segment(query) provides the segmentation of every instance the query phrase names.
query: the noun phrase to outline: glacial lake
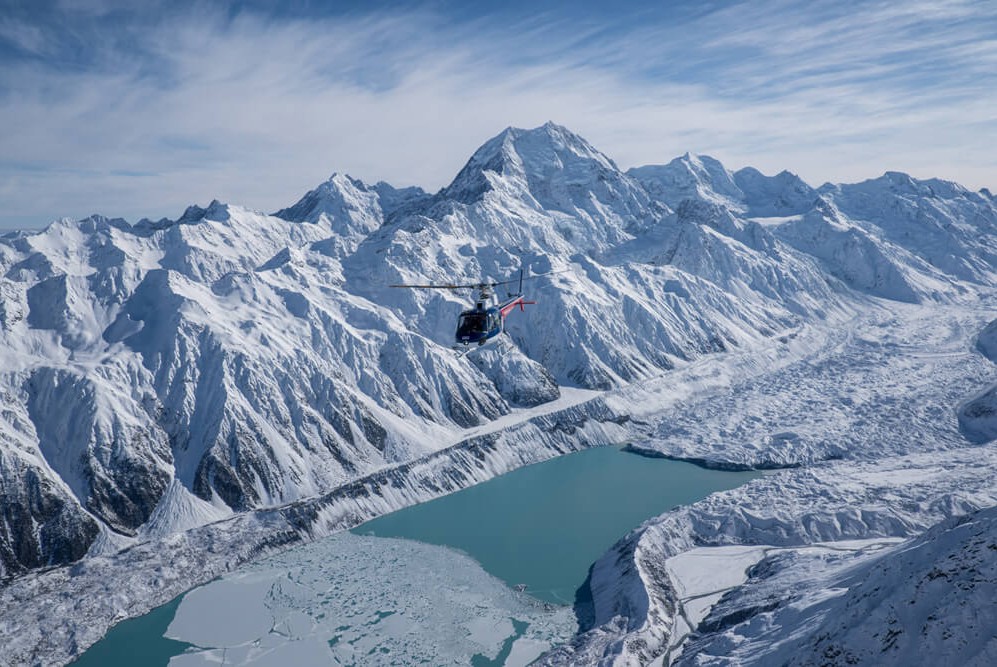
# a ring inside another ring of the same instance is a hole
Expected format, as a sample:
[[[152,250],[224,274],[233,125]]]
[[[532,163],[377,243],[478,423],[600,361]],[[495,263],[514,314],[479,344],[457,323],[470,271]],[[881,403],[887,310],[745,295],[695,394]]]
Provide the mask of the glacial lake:
[[[641,456],[613,447],[600,447],[566,455],[519,469],[476,486],[369,521],[355,529],[268,557],[191,591],[145,616],[121,622],[73,664],[83,666],[236,664],[266,665],[427,663],[526,664],[550,646],[570,638],[576,627],[570,607],[592,564],[617,540],[649,518],[758,477],[760,473],[716,471],[681,462]],[[526,596],[510,589],[525,584]]]
[[[548,602],[565,605],[574,603],[576,590],[584,583],[590,566],[616,541],[648,519],[680,505],[693,503],[716,491],[734,488],[760,475],[756,472],[715,471],[684,462],[642,456],[614,447],[601,447],[570,454],[526,467],[456,493],[376,518],[354,529],[354,534],[404,538],[457,548],[475,558],[485,570],[512,586],[525,585],[527,593]]]

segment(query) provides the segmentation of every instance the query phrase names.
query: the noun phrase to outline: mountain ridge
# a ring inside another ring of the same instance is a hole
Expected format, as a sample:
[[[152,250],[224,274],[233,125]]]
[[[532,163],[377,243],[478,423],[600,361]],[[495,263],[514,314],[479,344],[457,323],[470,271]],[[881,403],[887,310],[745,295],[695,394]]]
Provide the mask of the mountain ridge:
[[[0,336],[4,341],[0,475],[9,520],[0,532],[0,578],[77,559],[89,549],[111,548],[155,531],[181,530],[212,518],[316,495],[381,467],[427,455],[457,431],[557,397],[558,385],[606,389],[653,377],[703,355],[752,345],[811,320],[849,313],[862,299],[962,300],[993,278],[997,210],[991,198],[953,186],[887,176],[880,182],[812,189],[787,172],[770,178],[745,169],[732,174],[713,159],[688,155],[672,163],[679,176],[654,190],[663,169],[624,172],[579,136],[550,122],[532,130],[508,129],[482,146],[449,185],[435,194],[335,175],[272,216],[222,202],[189,206],[177,220],[127,222],[95,215],[78,222],[59,221],[38,232],[0,236]],[[541,275],[528,286],[542,305],[511,317],[502,355],[485,352],[460,361],[447,348],[463,299],[447,293],[391,290],[393,282],[500,279],[522,269]],[[908,224],[949,240],[945,254],[903,232]],[[182,522],[161,520],[166,505],[194,508]]]

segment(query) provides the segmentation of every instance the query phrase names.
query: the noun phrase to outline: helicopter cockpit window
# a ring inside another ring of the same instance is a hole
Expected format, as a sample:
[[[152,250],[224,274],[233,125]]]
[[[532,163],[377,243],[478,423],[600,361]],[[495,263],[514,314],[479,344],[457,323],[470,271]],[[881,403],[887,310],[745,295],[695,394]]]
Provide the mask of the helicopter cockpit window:
[[[479,333],[487,332],[487,313],[466,313],[461,315],[458,326],[457,336],[468,335]]]

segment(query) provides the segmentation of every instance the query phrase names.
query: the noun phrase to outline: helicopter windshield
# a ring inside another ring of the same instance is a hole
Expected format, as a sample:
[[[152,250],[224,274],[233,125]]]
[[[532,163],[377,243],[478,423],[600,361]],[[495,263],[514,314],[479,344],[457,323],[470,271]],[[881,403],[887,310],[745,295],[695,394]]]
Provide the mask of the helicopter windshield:
[[[487,317],[485,312],[470,312],[461,314],[456,335],[459,337],[479,333],[483,333],[487,331]]]

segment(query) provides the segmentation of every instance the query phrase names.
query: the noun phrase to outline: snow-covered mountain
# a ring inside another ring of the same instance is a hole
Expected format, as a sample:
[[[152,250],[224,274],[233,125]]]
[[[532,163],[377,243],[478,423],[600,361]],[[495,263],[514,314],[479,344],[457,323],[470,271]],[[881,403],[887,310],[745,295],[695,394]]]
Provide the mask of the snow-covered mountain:
[[[504,414],[509,408],[496,387],[475,367],[457,360],[447,349],[411,332],[396,313],[343,291],[339,262],[321,252],[333,232],[327,220],[306,225],[215,203],[206,210],[192,210],[174,224],[134,225],[95,217],[79,223],[59,222],[40,234],[11,238],[5,281],[3,477],[10,508],[34,517],[4,524],[26,530],[27,539],[4,535],[4,572],[80,557],[101,527],[109,537],[185,527],[254,506],[280,504],[324,491],[380,466],[426,454],[455,424],[466,426]]]
[[[747,583],[718,602],[682,653],[678,665],[911,665],[915,664],[992,665],[997,659],[993,630],[997,615],[994,599],[997,588],[997,508],[992,507],[942,521],[918,537],[897,545],[874,544],[873,548],[851,545],[772,551],[749,570]]]
[[[993,603],[997,589],[997,508],[989,508],[936,525],[925,534],[850,576],[861,578],[822,620],[805,652],[794,660],[797,665],[817,665],[833,655],[850,664],[903,665],[916,663],[925,655],[947,664],[986,665],[997,662],[997,645],[994,641],[993,629],[997,620],[997,607]],[[956,636],[960,638],[959,642],[947,641]]]
[[[272,216],[219,202],[189,209],[177,220],[127,222],[98,216],[0,237],[0,490],[5,521],[0,524],[0,577],[74,560],[254,508],[279,505],[328,491],[385,466],[416,459],[449,444],[465,429],[558,396],[558,384],[603,390],[652,377],[711,353],[754,346],[808,322],[846,315],[871,295],[910,302],[958,302],[993,281],[997,207],[992,197],[940,181],[918,181],[895,173],[862,184],[811,188],[787,171],[771,178],[749,169],[732,174],[712,158],[687,155],[666,165],[623,171],[584,139],[555,124],[529,130],[507,129],[478,149],[452,183],[434,195],[336,175]],[[391,283],[508,278],[521,269],[539,277],[527,284],[539,305],[511,316],[503,348],[457,358],[448,348],[464,295],[391,289]]]

